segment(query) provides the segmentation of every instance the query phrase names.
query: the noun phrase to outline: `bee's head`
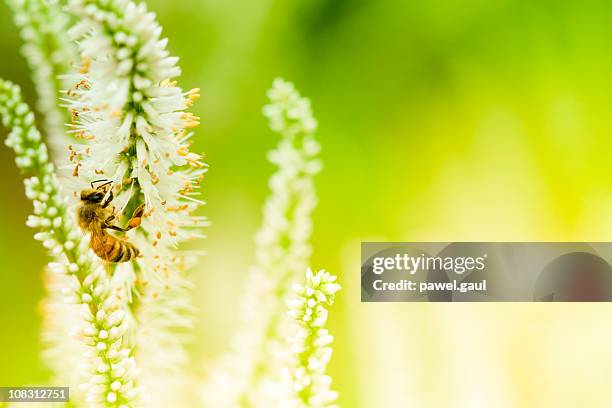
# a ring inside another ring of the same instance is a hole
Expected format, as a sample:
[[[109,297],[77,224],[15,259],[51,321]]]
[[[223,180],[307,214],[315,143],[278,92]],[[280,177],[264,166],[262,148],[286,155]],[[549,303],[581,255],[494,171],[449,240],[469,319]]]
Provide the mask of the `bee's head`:
[[[86,189],[81,191],[81,193],[80,197],[82,201],[84,201],[92,203],[100,203],[103,199],[105,195],[106,192],[101,189],[97,188],[98,189]]]
[[[112,186],[112,182],[105,179],[101,180],[97,180],[91,183],[91,189],[86,189],[81,191],[81,200],[92,203],[100,203],[107,194],[109,190]],[[95,183],[103,182],[103,184],[94,187]]]

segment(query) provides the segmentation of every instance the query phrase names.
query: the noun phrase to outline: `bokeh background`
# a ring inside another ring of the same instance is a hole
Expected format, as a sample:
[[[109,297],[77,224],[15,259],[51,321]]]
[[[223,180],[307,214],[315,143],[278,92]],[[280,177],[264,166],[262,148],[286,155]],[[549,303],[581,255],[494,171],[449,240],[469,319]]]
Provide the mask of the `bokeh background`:
[[[264,156],[277,142],[261,113],[266,90],[277,75],[293,81],[310,98],[319,122],[325,168],[316,181],[320,204],[315,214],[313,268],[325,268],[338,275],[344,288],[331,312],[330,330],[336,337],[330,370],[343,407],[612,407],[612,389],[609,385],[612,350],[612,304],[361,304],[359,293],[359,243],[364,240],[505,241],[604,241],[612,239],[612,122],[612,5],[605,1],[574,1],[482,0],[409,2],[385,0],[234,0],[149,0],[169,38],[172,53],[181,57],[183,88],[201,87],[203,97],[194,110],[203,117],[195,148],[205,152],[211,168],[204,185],[211,226],[200,246],[209,252],[192,275],[197,282],[198,324],[191,349],[193,371],[203,376],[207,364],[225,349],[238,321],[238,303],[245,274],[254,257],[252,237],[259,225],[261,207],[267,193],[267,180],[273,169]],[[0,385],[43,384],[48,374],[41,360],[39,302],[44,294],[41,277],[45,254],[23,222],[31,209],[9,151],[3,146],[0,150],[1,193],[0,208]],[[4,3],[0,3],[0,76],[22,84],[31,103],[35,98],[26,63],[19,53],[20,41]]]

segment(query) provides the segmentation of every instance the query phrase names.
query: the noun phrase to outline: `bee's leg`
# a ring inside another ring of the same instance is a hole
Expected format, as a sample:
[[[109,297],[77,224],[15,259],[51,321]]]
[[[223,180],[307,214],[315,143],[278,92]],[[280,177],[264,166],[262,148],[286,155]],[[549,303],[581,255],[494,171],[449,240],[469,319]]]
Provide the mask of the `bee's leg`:
[[[110,229],[118,231],[123,232],[129,231],[131,228],[127,227],[129,228],[124,229],[118,226],[114,225],[105,225],[104,227],[103,225],[103,229]]]
[[[141,205],[135,210],[133,215],[131,219],[130,219],[128,223],[128,227],[124,228],[114,225],[110,225],[110,221],[114,220],[115,216],[114,215],[107,218],[103,227],[105,229],[112,229],[118,231],[125,232],[138,227],[141,223],[142,216],[144,213],[144,205]]]
[[[143,214],[144,214],[144,206],[143,204],[138,207],[137,207],[128,223],[128,229],[136,228],[136,227],[140,226]]]
[[[104,229],[111,229],[123,232],[126,231],[120,227],[113,225],[111,225],[111,222],[116,219],[115,215],[110,215],[112,216],[107,217],[102,227]]]

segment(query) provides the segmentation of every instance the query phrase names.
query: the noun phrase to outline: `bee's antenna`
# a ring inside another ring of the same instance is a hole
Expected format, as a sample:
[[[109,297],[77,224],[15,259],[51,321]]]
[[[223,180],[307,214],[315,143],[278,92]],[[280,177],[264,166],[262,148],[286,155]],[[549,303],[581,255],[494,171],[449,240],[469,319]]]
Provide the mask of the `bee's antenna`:
[[[106,182],[102,184],[101,184],[97,187],[98,189],[107,185],[115,183],[114,182],[114,180],[111,180]]]
[[[100,180],[95,180],[90,183],[92,189],[94,188],[94,184],[101,182],[108,182],[102,185],[105,185],[109,183],[108,179],[98,179]]]

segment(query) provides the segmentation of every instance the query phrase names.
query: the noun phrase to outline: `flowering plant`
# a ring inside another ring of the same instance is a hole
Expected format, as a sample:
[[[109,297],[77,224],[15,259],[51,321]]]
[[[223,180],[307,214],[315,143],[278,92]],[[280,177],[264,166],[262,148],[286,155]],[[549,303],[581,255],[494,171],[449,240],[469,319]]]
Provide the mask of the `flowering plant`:
[[[256,263],[250,270],[242,303],[242,324],[234,342],[234,349],[213,372],[205,397],[212,406],[234,407],[239,404],[256,407],[275,406],[280,400],[292,407],[297,398],[293,393],[294,385],[286,373],[293,371],[294,375],[299,372],[289,352],[289,339],[295,340],[291,322],[285,311],[287,298],[291,296],[293,284],[300,279],[301,271],[306,271],[311,251],[309,240],[312,229],[311,214],[316,204],[313,176],[321,170],[321,164],[317,157],[320,147],[314,136],[317,125],[312,113],[309,100],[301,96],[292,83],[276,78],[268,94],[271,103],[264,107],[264,114],[268,117],[271,129],[282,136],[278,146],[269,153],[269,160],[278,167],[269,182],[271,192],[264,206],[262,226],[255,236],[256,250]],[[308,389],[327,402],[332,399],[319,386]]]
[[[201,156],[189,150],[192,131],[200,119],[187,111],[199,97],[199,89],[183,92],[174,79],[180,75],[177,58],[169,55],[154,13],[128,0],[69,0],[66,15],[59,1],[35,0],[9,0],[25,42],[24,53],[30,63],[39,96],[44,131],[52,156],[35,124],[34,115],[22,99],[18,86],[0,79],[0,115],[10,134],[5,143],[16,153],[16,163],[25,176],[26,195],[33,203],[34,211],[26,225],[39,230],[34,236],[49,250],[50,259],[45,277],[49,295],[43,303],[45,352],[57,385],[81,385],[71,391],[71,405],[97,407],[164,407],[178,404],[177,399],[193,382],[186,369],[185,334],[191,329],[193,309],[187,296],[191,285],[184,272],[195,263],[197,254],[179,249],[182,243],[200,236],[207,219],[195,214],[199,206],[199,183],[206,170]],[[309,100],[300,96],[293,84],[277,79],[268,94],[271,103],[263,109],[272,130],[281,135],[280,143],[268,156],[278,169],[270,180],[271,194],[265,205],[262,226],[256,236],[256,263],[252,268],[243,300],[243,324],[231,360],[240,364],[230,364],[231,392],[221,394],[231,399],[211,406],[235,405],[268,406],[280,395],[285,403],[297,406],[329,406],[336,399],[324,372],[331,350],[328,345],[331,338],[324,328],[327,312],[339,287],[329,273],[306,270],[310,254],[311,214],[316,204],[313,176],[320,171],[319,144],[313,137],[317,124],[312,114]],[[102,202],[108,203],[118,230],[129,230],[123,237],[113,236],[114,242],[129,242],[140,255],[120,264],[96,255],[90,227],[77,228],[77,206],[92,182],[103,178],[106,184]],[[126,217],[142,207],[144,211],[140,228],[120,228]],[[52,97],[66,83],[70,84],[61,99]],[[287,314],[286,301],[293,294],[298,296]],[[79,21],[66,31],[70,18]],[[68,131],[61,130],[64,119],[68,122]]]

